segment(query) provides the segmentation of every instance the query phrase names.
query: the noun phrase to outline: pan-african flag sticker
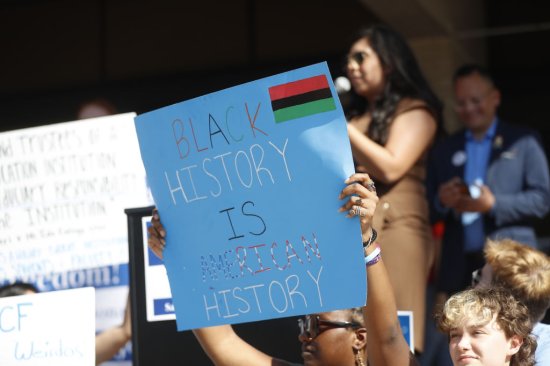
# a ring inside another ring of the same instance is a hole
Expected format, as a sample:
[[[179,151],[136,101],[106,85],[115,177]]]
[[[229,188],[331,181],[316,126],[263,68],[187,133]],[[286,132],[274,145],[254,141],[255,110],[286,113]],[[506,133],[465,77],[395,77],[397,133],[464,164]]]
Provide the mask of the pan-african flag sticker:
[[[325,112],[335,110],[336,106],[325,74],[312,77],[274,86],[269,88],[270,98],[275,119],[277,123]]]

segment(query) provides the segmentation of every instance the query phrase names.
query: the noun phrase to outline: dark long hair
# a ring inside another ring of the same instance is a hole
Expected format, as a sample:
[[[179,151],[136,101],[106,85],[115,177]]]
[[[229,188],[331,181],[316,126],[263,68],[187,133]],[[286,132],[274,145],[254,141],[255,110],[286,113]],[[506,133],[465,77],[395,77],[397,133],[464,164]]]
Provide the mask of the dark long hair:
[[[366,37],[371,46],[378,56],[386,75],[386,80],[382,94],[376,99],[368,132],[369,137],[383,146],[387,141],[390,126],[395,116],[398,104],[402,99],[407,97],[421,100],[425,102],[436,120],[438,135],[442,129],[442,104],[430,87],[422,73],[415,57],[412,51],[402,36],[390,28],[384,25],[376,25],[359,30],[352,39],[352,44]],[[348,114],[348,118],[363,114],[368,107],[366,99],[352,92],[352,100]]]
[[[0,298],[5,297],[24,295],[28,293],[29,291],[33,293],[39,293],[38,289],[34,285],[30,283],[20,282],[16,282],[12,284],[3,285],[5,286],[0,287]]]

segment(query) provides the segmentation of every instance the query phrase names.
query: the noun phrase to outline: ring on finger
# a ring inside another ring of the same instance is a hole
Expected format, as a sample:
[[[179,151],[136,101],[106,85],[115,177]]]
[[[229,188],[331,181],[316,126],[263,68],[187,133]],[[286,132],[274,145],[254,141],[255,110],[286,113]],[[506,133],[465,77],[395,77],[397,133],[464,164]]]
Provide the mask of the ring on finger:
[[[361,214],[361,208],[358,206],[354,205],[349,211],[349,214],[353,216],[356,216]]]
[[[355,205],[360,206],[362,206],[362,200],[363,199],[359,198],[358,199],[355,203]]]
[[[366,186],[367,190],[368,190],[372,192],[376,192],[376,187],[374,181],[370,181],[370,182],[366,184]]]

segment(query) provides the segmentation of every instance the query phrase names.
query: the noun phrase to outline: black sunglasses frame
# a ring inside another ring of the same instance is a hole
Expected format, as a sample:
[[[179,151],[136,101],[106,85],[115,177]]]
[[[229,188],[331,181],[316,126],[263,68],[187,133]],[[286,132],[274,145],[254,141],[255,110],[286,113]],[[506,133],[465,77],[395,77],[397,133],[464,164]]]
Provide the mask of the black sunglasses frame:
[[[304,317],[298,319],[299,334],[309,339],[314,339],[320,334],[326,330],[333,328],[349,328],[356,329],[361,327],[361,324],[356,322],[340,321],[332,321],[321,319],[319,315],[307,315]],[[328,328],[321,330],[320,325],[324,325]]]
[[[358,51],[353,53],[352,53],[345,56],[344,60],[344,64],[343,66],[347,67],[352,61],[356,63],[357,65],[361,65],[364,61],[367,55],[367,53],[363,51]]]

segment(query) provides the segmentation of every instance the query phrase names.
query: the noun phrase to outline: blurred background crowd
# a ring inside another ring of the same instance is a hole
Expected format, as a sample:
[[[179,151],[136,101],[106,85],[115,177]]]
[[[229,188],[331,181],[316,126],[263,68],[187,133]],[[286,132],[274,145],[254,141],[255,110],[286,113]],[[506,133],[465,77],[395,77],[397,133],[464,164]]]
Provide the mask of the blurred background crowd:
[[[0,62],[0,131],[4,131],[120,112],[144,112],[241,83],[326,60],[333,77],[349,76],[365,61],[354,56],[355,34],[359,28],[381,23],[387,24],[403,36],[417,59],[421,71],[443,108],[418,95],[411,95],[427,104],[409,106],[400,99],[394,117],[411,109],[425,109],[441,131],[433,135],[451,135],[470,123],[464,110],[487,101],[491,123],[498,107],[498,119],[511,122],[537,131],[541,140],[541,156],[548,155],[550,136],[545,107],[550,95],[547,85],[550,81],[550,50],[546,45],[550,30],[549,4],[542,0],[530,0],[521,4],[510,0],[299,0],[283,0],[275,2],[244,0],[209,2],[165,0],[150,1],[62,0],[0,0],[0,36],[2,47]],[[441,222],[446,230],[458,222],[465,226],[465,218],[445,219],[446,210],[488,212],[470,207],[457,209],[455,204],[442,198],[440,187],[454,177],[454,172],[441,172],[445,164],[464,165],[455,151],[438,150],[438,158],[449,154],[449,161],[427,163],[426,148],[418,150],[418,162],[411,161],[402,174],[409,174],[419,161],[433,185],[429,198],[432,214],[439,209],[440,219],[432,221],[435,240],[441,240]],[[534,227],[538,248],[550,255],[550,230],[547,198],[539,212],[509,220]],[[381,198],[393,189],[395,181],[384,179],[382,172],[361,149],[363,142],[349,132],[357,167],[363,167],[376,179]],[[430,270],[429,259],[420,281],[426,276],[428,314],[440,291],[450,294],[464,287],[461,283],[437,288],[439,259]],[[470,272],[483,265],[483,251],[479,246],[468,250],[463,268],[469,281]],[[494,194],[501,190],[488,180],[476,184],[474,177],[488,167],[475,168],[462,176],[470,186],[487,184]],[[507,147],[507,132],[491,131],[492,148]],[[434,352],[435,339],[427,338],[425,351],[423,340],[417,339],[418,351]],[[391,236],[375,218],[374,227],[381,231],[380,243],[390,242]],[[501,207],[498,197],[490,210],[496,217],[494,227],[506,226],[494,207]],[[351,118],[351,125],[370,137],[359,115]],[[483,65],[483,70],[463,70],[456,75],[456,69],[465,64]],[[397,277],[393,279],[399,306],[404,292]],[[391,137],[375,140],[380,146],[391,146]],[[389,274],[404,265],[393,264],[388,253]],[[441,257],[441,245],[425,258]],[[380,204],[383,209],[395,204],[388,197]],[[443,258],[455,260],[457,254],[443,251]],[[423,364],[444,364],[425,357]],[[345,91],[340,96],[346,109],[348,96]],[[430,146],[438,139],[431,137],[424,142]],[[477,97],[468,90],[471,85],[478,91]],[[89,101],[95,101],[95,106],[82,107]],[[426,337],[433,333],[428,323]],[[381,59],[381,49],[373,49]]]

